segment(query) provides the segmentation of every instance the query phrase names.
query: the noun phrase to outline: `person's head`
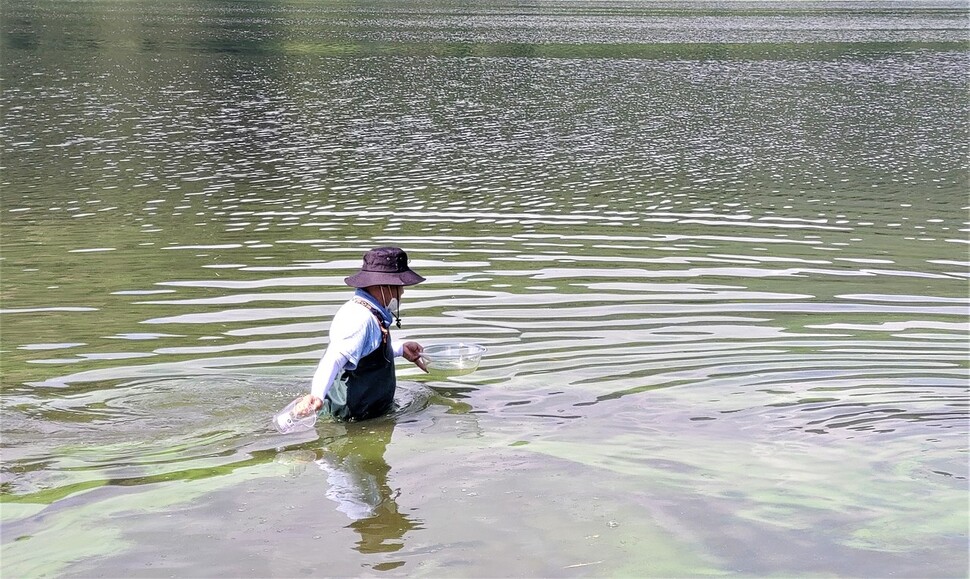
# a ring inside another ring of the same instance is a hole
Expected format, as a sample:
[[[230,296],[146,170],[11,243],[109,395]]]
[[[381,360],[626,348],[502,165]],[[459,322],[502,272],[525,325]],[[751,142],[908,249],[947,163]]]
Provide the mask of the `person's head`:
[[[344,280],[346,284],[352,287],[364,289],[384,306],[389,308],[397,319],[398,326],[400,326],[400,319],[398,307],[405,286],[414,285],[426,280],[408,267],[408,258],[406,252],[396,247],[379,247],[371,250],[364,254],[361,270]]]

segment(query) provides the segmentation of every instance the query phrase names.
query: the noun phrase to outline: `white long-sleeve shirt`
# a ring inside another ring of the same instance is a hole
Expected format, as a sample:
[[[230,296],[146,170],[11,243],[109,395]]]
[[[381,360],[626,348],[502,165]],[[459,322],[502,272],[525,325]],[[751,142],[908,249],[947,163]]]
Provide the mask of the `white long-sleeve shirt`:
[[[332,321],[329,332],[329,344],[316,369],[311,382],[311,395],[323,399],[338,376],[345,370],[354,370],[360,360],[380,346],[382,337],[381,326],[369,308],[351,299],[339,308]],[[364,291],[358,290],[355,295],[366,300],[375,307],[385,320],[386,328],[390,324],[391,314]],[[403,356],[403,342],[392,340],[393,356],[398,357]]]

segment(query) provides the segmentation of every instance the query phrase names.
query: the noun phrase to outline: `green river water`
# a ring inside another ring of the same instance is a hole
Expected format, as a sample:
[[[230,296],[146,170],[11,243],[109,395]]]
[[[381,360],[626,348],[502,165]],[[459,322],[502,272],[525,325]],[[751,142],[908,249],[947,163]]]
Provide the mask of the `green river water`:
[[[970,172],[970,10],[965,2],[564,1],[6,0],[0,6],[0,152],[0,427],[0,576],[5,577],[292,577],[335,576],[499,577],[966,577],[968,573],[968,240]],[[362,252],[377,245],[402,245],[427,282],[407,290],[397,337],[432,344],[466,340],[489,348],[476,373],[438,381],[400,364],[397,412],[386,418],[356,424],[319,423],[313,432],[282,437],[270,428],[271,415],[307,387],[334,312],[351,294],[341,280],[358,268]]]

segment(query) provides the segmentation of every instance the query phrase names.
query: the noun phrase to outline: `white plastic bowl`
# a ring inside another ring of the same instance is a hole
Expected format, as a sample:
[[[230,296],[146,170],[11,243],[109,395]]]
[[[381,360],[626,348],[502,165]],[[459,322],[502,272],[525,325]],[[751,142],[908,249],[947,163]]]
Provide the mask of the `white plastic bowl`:
[[[444,378],[464,375],[472,373],[478,368],[481,359],[486,350],[484,346],[467,343],[451,343],[447,344],[430,345],[425,347],[421,356],[425,361],[429,376],[437,378]]]

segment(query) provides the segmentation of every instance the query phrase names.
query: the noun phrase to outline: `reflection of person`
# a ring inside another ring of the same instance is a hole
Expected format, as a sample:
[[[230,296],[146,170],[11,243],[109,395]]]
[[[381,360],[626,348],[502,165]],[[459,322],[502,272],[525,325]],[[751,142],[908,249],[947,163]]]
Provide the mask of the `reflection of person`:
[[[396,384],[396,378],[393,357],[402,356],[427,372],[422,356],[423,347],[417,342],[391,342],[390,327],[393,316],[400,328],[399,305],[405,286],[417,284],[425,279],[409,268],[407,254],[397,247],[380,247],[364,253],[362,270],[344,280],[346,284],[357,289],[352,299],[343,305],[334,316],[329,333],[329,346],[319,363],[312,380],[310,393],[302,398],[296,408],[297,414],[304,415],[318,410],[342,420],[362,420],[385,414],[392,406]]]
[[[392,490],[388,481],[389,466],[383,457],[395,425],[391,420],[374,424],[360,425],[347,425],[347,436],[339,437],[324,450],[322,457],[315,462],[327,475],[329,487],[325,495],[337,504],[337,509],[345,514],[353,521],[349,526],[360,534],[357,550],[362,553],[392,552],[401,549],[403,535],[421,525],[399,511],[395,500],[399,491]]]

